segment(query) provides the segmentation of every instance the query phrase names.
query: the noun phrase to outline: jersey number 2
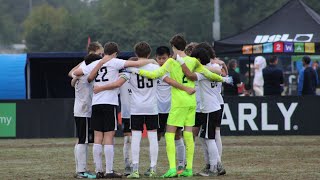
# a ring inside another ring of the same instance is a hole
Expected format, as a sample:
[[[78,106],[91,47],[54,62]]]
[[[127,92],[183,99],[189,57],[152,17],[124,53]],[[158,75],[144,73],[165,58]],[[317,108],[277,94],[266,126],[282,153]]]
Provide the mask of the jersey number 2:
[[[141,88],[145,88],[145,85],[148,89],[149,88],[153,87],[153,80],[152,79],[148,79],[148,81],[146,84],[144,81],[144,77],[137,75],[137,78],[138,88],[143,89]]]
[[[95,79],[95,82],[102,82],[100,81],[104,82],[109,80],[108,79],[104,77],[107,75],[107,67],[103,67],[100,69],[100,73],[103,73],[101,77],[101,79],[97,79],[98,75],[99,77],[99,73],[98,71],[97,75]]]
[[[182,81],[182,83],[188,83],[188,82],[185,75],[184,74]]]

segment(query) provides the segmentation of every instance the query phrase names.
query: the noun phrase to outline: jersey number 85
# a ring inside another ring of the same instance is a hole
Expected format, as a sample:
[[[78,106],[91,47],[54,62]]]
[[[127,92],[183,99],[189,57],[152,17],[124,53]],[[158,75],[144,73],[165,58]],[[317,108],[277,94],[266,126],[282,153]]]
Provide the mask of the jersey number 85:
[[[145,78],[141,76],[137,75],[137,79],[138,87],[139,88],[141,89],[146,87],[147,88],[152,88],[153,86],[153,80],[151,79],[147,79],[147,81],[145,84]]]

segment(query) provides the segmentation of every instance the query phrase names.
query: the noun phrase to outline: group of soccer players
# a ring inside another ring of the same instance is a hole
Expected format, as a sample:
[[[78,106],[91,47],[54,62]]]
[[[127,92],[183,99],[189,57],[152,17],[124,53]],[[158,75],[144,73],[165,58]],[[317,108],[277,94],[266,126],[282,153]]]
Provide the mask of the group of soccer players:
[[[232,83],[232,79],[226,76],[227,70],[224,63],[216,58],[212,48],[208,43],[192,44],[186,49],[187,43],[182,35],[174,35],[170,41],[173,53],[172,57],[168,47],[163,46],[156,48],[156,61],[149,58],[151,54],[151,48],[147,42],[138,42],[133,49],[137,57],[126,60],[118,59],[119,47],[115,42],[108,42],[103,47],[98,43],[91,43],[88,48],[88,54],[81,63],[70,71],[69,76],[73,77],[71,85],[75,87],[75,98],[74,113],[77,130],[78,140],[75,147],[76,178],[121,178],[122,174],[113,171],[114,147],[114,136],[117,129],[117,117],[116,108],[119,104],[118,96],[120,92],[121,111],[124,128],[124,144],[123,149],[125,165],[125,175],[129,178],[140,178],[139,163],[140,143],[144,126],[146,125],[150,149],[150,168],[143,174],[148,177],[157,177],[156,170],[158,155],[158,142],[165,131],[166,148],[169,164],[169,170],[161,177],[165,178],[178,177],[190,177],[194,175],[192,170],[194,151],[194,138],[199,135],[204,152],[205,162],[205,168],[196,175],[203,176],[214,176],[226,174],[221,162],[222,147],[219,129],[221,122],[223,107],[223,100],[221,94],[221,82]],[[96,174],[87,173],[87,161],[88,143],[93,140],[93,156]],[[104,173],[102,162],[103,149],[104,151],[106,164]],[[176,150],[178,157],[178,168],[176,164]],[[94,129],[94,135],[90,135],[90,129]],[[195,90],[195,81],[198,82]]]

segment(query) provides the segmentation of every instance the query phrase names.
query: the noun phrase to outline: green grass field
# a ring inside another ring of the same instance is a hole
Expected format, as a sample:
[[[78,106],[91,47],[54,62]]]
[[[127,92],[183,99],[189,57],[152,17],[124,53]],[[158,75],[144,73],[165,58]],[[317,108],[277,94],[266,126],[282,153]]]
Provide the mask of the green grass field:
[[[214,179],[320,179],[320,136],[247,136],[243,137],[223,137],[223,154],[222,158],[228,175],[217,177]],[[73,179],[74,167],[74,159],[73,150],[75,139],[12,139],[8,140],[4,139],[0,139],[0,179]],[[123,168],[122,143],[122,138],[117,138],[115,148],[115,170],[122,172]],[[149,152],[147,139],[143,139],[140,157],[141,174],[145,171],[149,164],[148,154]],[[158,174],[164,173],[168,168],[164,142],[164,139],[161,140],[158,164]],[[203,157],[201,148],[198,142],[195,150],[194,169],[195,173],[203,167]],[[89,167],[93,172],[94,168],[92,158],[92,149],[90,146],[89,163]],[[193,177],[193,179],[207,179],[200,177]]]

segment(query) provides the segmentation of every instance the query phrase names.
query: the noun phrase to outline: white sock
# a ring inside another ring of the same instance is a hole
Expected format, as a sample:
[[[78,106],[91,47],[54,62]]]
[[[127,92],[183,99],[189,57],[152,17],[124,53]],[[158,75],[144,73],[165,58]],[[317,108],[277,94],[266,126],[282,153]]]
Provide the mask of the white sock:
[[[89,144],[86,144],[86,158],[88,162],[89,156],[88,157],[89,152]],[[88,166],[87,168],[88,164],[86,164],[86,170],[88,170]]]
[[[216,131],[215,135],[215,139],[219,154],[219,157],[218,162],[221,162],[222,154],[222,140],[221,139],[220,130],[216,130],[215,133]]]
[[[106,164],[106,173],[112,173],[113,169],[114,152],[114,145],[104,145],[104,149]]]
[[[183,139],[183,138],[178,139],[180,140],[175,140],[176,151],[177,155],[178,162],[178,166],[183,166],[184,168],[185,164],[186,152],[185,145]]]
[[[206,165],[210,164],[209,160],[208,149],[206,142],[204,138],[199,137],[200,142],[203,150],[204,156],[204,158]]]
[[[140,145],[142,134],[142,132],[140,131],[132,131],[132,136],[131,147],[132,161],[133,167],[133,171],[138,171],[139,167],[139,157],[140,149]]]
[[[79,144],[75,147],[77,148],[76,152],[77,160],[77,172],[86,172],[87,170],[86,171],[87,161],[87,144]]]
[[[125,136],[124,139],[123,154],[125,165],[125,167],[130,167],[131,163],[131,158],[130,160],[131,152],[131,136]]]
[[[205,141],[207,145],[208,150],[208,154],[210,165],[210,169],[212,172],[217,165],[218,159],[218,157],[219,155],[215,140],[213,139],[205,139]]]
[[[102,161],[102,145],[100,144],[93,144],[93,157],[95,165],[95,171],[98,172],[103,172]]]
[[[78,168],[77,155],[77,143],[74,148],[74,154],[75,160],[76,170],[76,174],[78,172]]]
[[[154,132],[148,131],[148,136],[149,144],[150,160],[150,167],[155,167],[157,165],[158,153],[159,150],[157,136],[157,131]]]

